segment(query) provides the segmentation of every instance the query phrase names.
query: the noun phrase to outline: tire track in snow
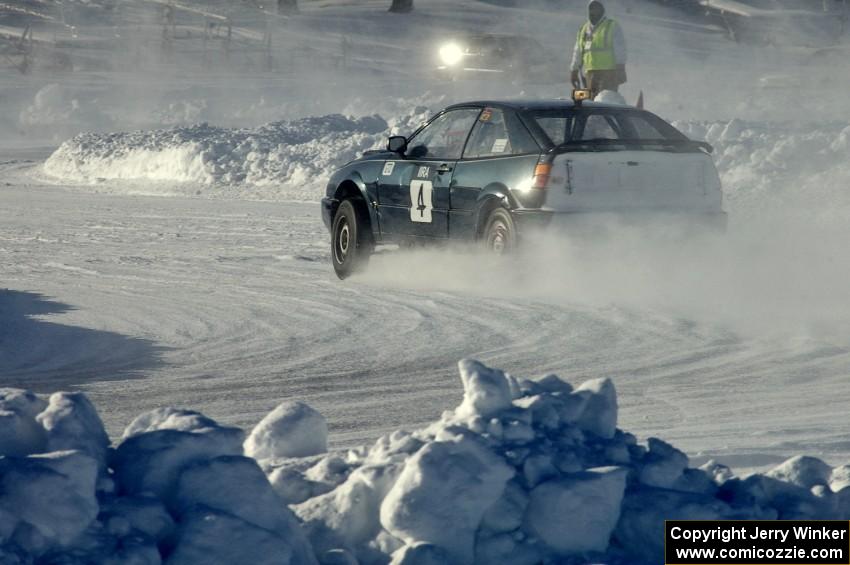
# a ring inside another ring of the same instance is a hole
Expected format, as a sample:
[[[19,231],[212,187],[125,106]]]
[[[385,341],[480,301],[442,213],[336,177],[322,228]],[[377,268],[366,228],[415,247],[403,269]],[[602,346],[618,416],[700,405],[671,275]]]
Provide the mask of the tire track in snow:
[[[8,364],[0,365],[3,384],[26,385],[44,392],[73,386],[90,392],[113,437],[140,411],[164,405],[194,407],[223,422],[249,427],[283,398],[305,399],[328,417],[335,446],[350,446],[374,439],[381,432],[431,421],[459,401],[461,390],[454,363],[461,357],[473,356],[526,377],[556,372],[574,381],[610,375],[620,390],[622,426],[645,435],[660,435],[695,454],[722,455],[747,466],[800,450],[838,462],[850,455],[850,435],[840,425],[850,394],[846,381],[850,355],[841,343],[828,348],[819,339],[788,341],[741,337],[727,330],[666,314],[614,305],[524,299],[522,292],[507,295],[436,285],[424,289],[369,278],[339,283],[327,263],[327,238],[315,205],[85,194],[31,185],[0,190],[0,267],[11,290],[43,293],[74,310],[38,316],[39,320],[155,344],[158,354],[117,341],[69,342],[65,351],[44,350],[29,358],[25,372],[13,375]]]

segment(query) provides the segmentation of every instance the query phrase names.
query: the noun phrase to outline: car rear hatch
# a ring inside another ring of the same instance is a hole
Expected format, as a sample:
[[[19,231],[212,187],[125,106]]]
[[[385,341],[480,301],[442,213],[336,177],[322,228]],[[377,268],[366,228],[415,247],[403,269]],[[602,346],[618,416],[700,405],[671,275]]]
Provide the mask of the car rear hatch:
[[[620,147],[620,150],[577,151],[561,147],[553,159],[552,175],[544,205],[545,209],[562,212],[632,210],[636,209],[665,210],[719,211],[721,204],[720,181],[710,155],[701,151],[684,151],[680,149],[646,148],[635,150]]]
[[[644,210],[684,210],[701,213],[721,212],[720,181],[710,155],[712,149],[709,144],[690,139],[661,118],[645,110],[617,104],[578,103],[567,107],[530,107],[524,115],[529,124],[553,145],[545,159],[551,166],[551,174],[546,184],[544,209],[557,212]]]

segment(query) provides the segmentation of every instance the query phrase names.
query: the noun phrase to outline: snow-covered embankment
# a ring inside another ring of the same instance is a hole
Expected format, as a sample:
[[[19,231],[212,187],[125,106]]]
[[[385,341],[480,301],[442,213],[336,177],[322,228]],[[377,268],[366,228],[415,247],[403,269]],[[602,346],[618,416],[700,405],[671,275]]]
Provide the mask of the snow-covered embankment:
[[[201,125],[161,130],[109,134],[83,133],[62,144],[45,163],[43,172],[62,181],[90,183],[109,179],[191,184],[195,193],[202,187],[224,186],[237,189],[241,196],[273,199],[314,201],[320,198],[329,172],[368,149],[382,146],[389,134],[410,134],[428,115],[428,109],[418,106],[410,116],[387,120],[378,115],[357,118],[332,115],[277,122],[253,129],[230,129]],[[850,127],[845,123],[820,124],[760,123],[734,120],[727,122],[675,122],[676,126],[693,139],[706,140],[715,146],[715,158],[733,213],[739,207],[761,209],[766,205],[783,207],[789,203],[782,193],[808,198],[817,206],[837,201],[844,206],[848,201],[844,188],[850,181]]]
[[[243,195],[295,200],[316,200],[330,170],[385,140],[386,132],[396,126],[376,115],[357,118],[330,115],[271,123],[254,129],[226,129],[203,124],[172,129],[109,134],[89,133],[80,134],[62,144],[45,162],[44,173],[65,181],[89,183],[110,180],[124,180],[181,183],[204,186],[251,187]],[[406,121],[423,118],[407,117]]]
[[[607,378],[587,382],[576,388],[552,375],[536,381],[518,379],[470,360],[459,364],[465,392],[461,405],[427,428],[413,432],[399,431],[380,438],[372,447],[326,454],[327,430],[323,417],[304,404],[286,401],[246,435],[241,429],[222,426],[197,412],[167,408],[142,414],[128,426],[120,443],[112,448],[93,405],[80,393],[56,393],[47,402],[30,393],[5,388],[0,394],[0,523],[0,558],[105,560],[112,557],[131,563],[258,563],[329,564],[538,563],[548,558],[585,563],[589,556],[612,563],[661,562],[664,519],[737,519],[846,518],[850,513],[850,467],[832,468],[815,458],[795,457],[766,474],[737,479],[726,467],[712,463],[689,469],[687,456],[672,446],[653,437],[644,446],[632,435],[616,428],[617,400],[613,385]]]
[[[726,122],[675,122],[676,127],[693,139],[709,141],[715,148],[714,159],[723,182],[724,193],[732,211],[759,211],[770,210],[798,211],[800,207],[819,210],[819,214],[831,209],[832,213],[845,214],[850,207],[846,186],[850,185],[850,125],[846,122],[807,124],[756,122],[748,122],[736,119]]]

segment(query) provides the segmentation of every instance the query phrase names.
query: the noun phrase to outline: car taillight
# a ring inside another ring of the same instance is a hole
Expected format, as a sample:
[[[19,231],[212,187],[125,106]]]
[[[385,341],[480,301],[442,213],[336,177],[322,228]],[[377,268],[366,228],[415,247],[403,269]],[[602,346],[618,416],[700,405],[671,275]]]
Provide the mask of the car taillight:
[[[532,188],[537,189],[543,189],[547,188],[552,170],[552,165],[549,163],[538,163],[535,168],[533,180],[532,184]]]

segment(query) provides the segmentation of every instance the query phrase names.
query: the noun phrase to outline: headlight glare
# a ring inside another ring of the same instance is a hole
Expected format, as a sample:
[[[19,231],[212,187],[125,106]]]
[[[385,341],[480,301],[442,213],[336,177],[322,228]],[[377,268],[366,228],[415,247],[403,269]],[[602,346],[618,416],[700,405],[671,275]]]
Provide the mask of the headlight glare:
[[[439,52],[441,60],[448,66],[453,66],[459,63],[463,57],[463,51],[459,45],[455,43],[450,43],[441,47]]]

